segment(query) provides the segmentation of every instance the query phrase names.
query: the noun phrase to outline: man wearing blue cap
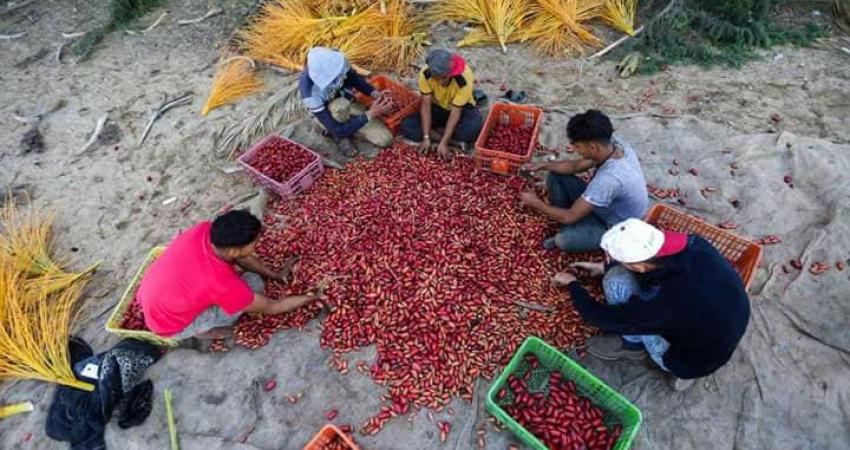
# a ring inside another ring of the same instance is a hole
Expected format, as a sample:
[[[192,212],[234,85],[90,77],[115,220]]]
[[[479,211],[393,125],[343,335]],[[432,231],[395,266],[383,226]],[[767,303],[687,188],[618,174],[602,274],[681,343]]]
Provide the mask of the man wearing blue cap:
[[[325,128],[337,144],[344,155],[350,157],[356,156],[358,152],[350,140],[354,136],[360,137],[380,148],[392,145],[393,135],[383,122],[377,119],[391,108],[389,98],[369,84],[367,80],[353,70],[343,54],[335,50],[322,47],[314,47],[308,52],[306,65],[299,79],[299,89],[304,105]],[[346,90],[357,90],[376,99],[369,109],[351,101],[351,95]]]

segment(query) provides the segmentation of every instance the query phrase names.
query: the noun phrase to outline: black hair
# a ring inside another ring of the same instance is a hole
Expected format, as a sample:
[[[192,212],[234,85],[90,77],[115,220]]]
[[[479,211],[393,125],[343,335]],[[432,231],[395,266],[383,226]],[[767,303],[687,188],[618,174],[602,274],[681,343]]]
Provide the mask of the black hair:
[[[591,109],[583,113],[577,114],[570,119],[567,125],[567,135],[571,142],[579,142],[596,141],[605,143],[609,143],[614,130],[610,120],[606,115],[599,111]]]
[[[222,248],[226,248],[241,247],[247,245],[256,240],[260,233],[261,229],[261,222],[247,210],[232,210],[217,217],[213,222],[211,228],[211,241],[214,246]]]

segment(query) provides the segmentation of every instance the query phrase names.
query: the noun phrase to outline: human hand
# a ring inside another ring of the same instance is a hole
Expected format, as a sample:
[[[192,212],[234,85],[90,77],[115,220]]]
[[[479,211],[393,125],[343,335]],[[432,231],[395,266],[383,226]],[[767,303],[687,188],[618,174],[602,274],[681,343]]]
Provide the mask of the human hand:
[[[536,171],[541,169],[547,164],[543,161],[539,161],[537,162],[530,162],[524,165],[523,168],[529,171]]]
[[[586,262],[577,262],[572,264],[571,263],[571,267],[578,269],[582,269],[588,271],[590,275],[594,277],[601,276],[604,272],[604,263]]]
[[[448,160],[451,159],[450,149],[449,148],[448,143],[443,140],[441,140],[437,147],[437,152],[444,160]]]
[[[292,273],[295,265],[299,261],[300,257],[298,256],[288,257],[286,260],[284,260],[282,269],[279,273],[277,278],[284,283],[288,283],[291,279]]]
[[[422,140],[419,145],[418,149],[421,154],[427,154],[431,149],[432,144],[429,136],[424,136]]]
[[[540,203],[541,201],[535,192],[531,191],[525,191],[520,196],[520,201],[523,205],[528,206],[534,206]]]
[[[370,95],[373,99],[378,100],[382,98],[385,92],[377,89],[374,89]]]
[[[371,119],[379,117],[387,112],[391,109],[391,100],[387,97],[382,97],[372,103],[367,112],[367,116]]]
[[[553,276],[552,281],[553,284],[561,286],[565,286],[577,280],[575,276],[571,274],[566,272],[561,272],[563,273],[558,273]]]

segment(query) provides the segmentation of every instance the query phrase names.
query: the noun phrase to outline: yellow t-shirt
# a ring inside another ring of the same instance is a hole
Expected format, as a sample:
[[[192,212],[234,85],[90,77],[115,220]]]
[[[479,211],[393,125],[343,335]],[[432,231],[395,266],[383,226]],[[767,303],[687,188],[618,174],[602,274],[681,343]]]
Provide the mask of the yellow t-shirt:
[[[433,96],[433,101],[443,109],[450,110],[452,106],[461,107],[468,105],[475,106],[475,102],[473,94],[474,75],[468,64],[461,75],[452,78],[448,85],[444,86],[434,77],[427,76],[428,71],[427,67],[420,71],[418,79],[420,92],[423,94],[428,94]]]

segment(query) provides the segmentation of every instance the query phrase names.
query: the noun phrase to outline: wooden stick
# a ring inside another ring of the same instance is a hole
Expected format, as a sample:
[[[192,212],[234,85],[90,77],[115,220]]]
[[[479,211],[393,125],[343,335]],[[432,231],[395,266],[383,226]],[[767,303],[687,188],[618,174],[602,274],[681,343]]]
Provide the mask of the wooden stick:
[[[99,136],[106,122],[108,115],[104,114],[97,122],[96,126],[88,141],[84,145],[77,153],[77,155],[83,154],[85,152],[95,143]]]
[[[644,25],[643,25],[636,30],[634,36],[624,36],[600,51],[590,56],[588,59],[595,59],[606,54],[632,37],[635,37],[644,30],[645,26],[649,26],[651,25],[669,12],[678,1],[679,0],[670,0],[661,12]]]
[[[6,418],[15,415],[33,411],[34,410],[34,406],[31,402],[27,401],[28,402],[23,402],[4,406],[0,407],[0,418]]]
[[[190,92],[171,100],[165,99],[161,105],[155,110],[144,131],[137,145],[140,146],[143,144],[151,130],[154,123],[167,111],[175,107],[188,105],[191,102],[193,94]]]
[[[56,52],[54,56],[54,59],[57,64],[62,62],[61,61],[62,52],[67,43],[63,42],[57,48]]]
[[[142,33],[146,33],[152,30],[160,24],[162,20],[166,17],[168,13],[167,12],[163,12],[151,25],[142,31]]]
[[[193,19],[183,20],[177,21],[178,25],[188,25],[192,24],[199,23],[209,18],[219,14],[222,12],[222,8],[211,8],[207,13],[202,16]]]
[[[20,32],[20,33],[5,35],[7,34],[0,34],[0,40],[14,40],[22,37],[26,35],[26,32]]]
[[[634,35],[625,35],[615,41],[611,44],[587,58],[590,60],[592,60],[603,56],[622,44],[629,39],[636,36],[644,30],[644,25],[635,30]]]
[[[171,450],[180,450],[179,442],[178,439],[172,400],[172,393],[170,389],[166,388],[164,392],[164,396],[167,416],[167,420],[171,446]]]

